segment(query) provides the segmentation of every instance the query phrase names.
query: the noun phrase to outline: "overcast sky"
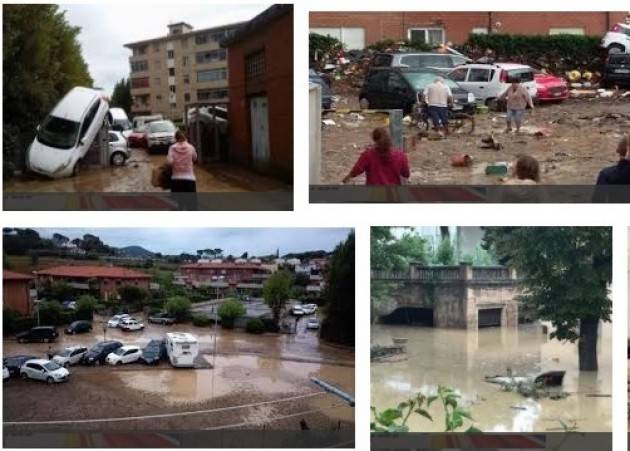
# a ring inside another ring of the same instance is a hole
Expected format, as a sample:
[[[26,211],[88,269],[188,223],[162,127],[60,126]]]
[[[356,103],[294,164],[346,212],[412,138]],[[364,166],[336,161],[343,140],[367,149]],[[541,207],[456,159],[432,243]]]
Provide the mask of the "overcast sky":
[[[89,66],[89,70],[94,81],[94,86],[104,88],[110,95],[116,82],[129,75],[129,49],[122,47],[127,43],[159,37],[167,35],[167,24],[185,21],[196,29],[200,29],[248,20],[265,10],[269,5],[237,5],[196,4],[173,2],[168,5],[139,3],[128,1],[117,3],[112,2],[86,5],[72,4],[60,5],[61,9],[66,11],[66,17],[71,25],[81,27],[81,32],[78,38],[82,46],[83,55]]]
[[[79,238],[88,233],[98,236],[105,244],[117,247],[136,245],[141,246],[150,251],[166,254],[195,253],[197,249],[221,248],[226,256],[230,254],[238,256],[247,251],[251,255],[263,255],[274,254],[279,247],[281,255],[293,252],[316,250],[332,251],[336,245],[345,239],[352,229],[344,228],[234,228],[35,228],[43,238],[51,238],[55,231],[72,239]]]

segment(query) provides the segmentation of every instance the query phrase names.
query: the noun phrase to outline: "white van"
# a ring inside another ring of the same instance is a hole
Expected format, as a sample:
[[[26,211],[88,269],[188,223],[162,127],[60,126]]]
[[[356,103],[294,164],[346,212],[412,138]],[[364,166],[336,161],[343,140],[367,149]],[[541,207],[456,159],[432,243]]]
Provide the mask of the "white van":
[[[198,342],[195,336],[189,333],[179,332],[170,332],[166,334],[166,348],[167,354],[172,365],[176,367],[192,367],[199,351],[199,347]]]
[[[133,130],[136,132],[146,132],[146,127],[150,122],[159,121],[163,120],[163,114],[156,114],[154,115],[136,116],[133,120]]]
[[[126,139],[132,133],[132,124],[123,108],[110,108],[109,110],[110,122],[113,130],[116,131],[121,132]]]
[[[75,87],[66,94],[37,128],[37,135],[27,150],[26,165],[31,171],[54,178],[59,178],[74,175],[78,172],[80,160],[84,157],[105,121],[108,109],[108,102],[98,90],[82,87]]]

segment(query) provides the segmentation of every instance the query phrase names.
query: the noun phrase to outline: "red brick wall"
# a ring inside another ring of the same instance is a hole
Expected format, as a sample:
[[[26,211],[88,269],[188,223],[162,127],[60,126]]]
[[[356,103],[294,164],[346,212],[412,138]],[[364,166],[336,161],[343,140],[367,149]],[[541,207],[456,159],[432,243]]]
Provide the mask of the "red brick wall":
[[[364,27],[367,45],[383,39],[406,39],[408,28],[424,26],[438,26],[445,29],[446,40],[457,44],[465,41],[473,28],[489,26],[489,12],[310,12],[310,27]],[[584,27],[586,35],[602,35],[613,24],[624,20],[626,13],[622,12],[492,12],[492,25],[501,22],[500,32],[512,34],[548,34],[550,28],[563,27]]]
[[[110,298],[116,294],[118,288],[125,286],[136,286],[143,289],[149,291],[150,279],[120,279],[120,284],[117,284],[117,279],[99,279],[99,289],[101,298],[106,299]]]
[[[258,32],[242,41],[230,46],[228,52],[230,134],[231,157],[240,162],[250,164],[252,160],[249,101],[246,91],[245,74],[245,59],[248,55],[264,49],[266,65],[266,72],[261,95],[266,95],[268,99],[269,117],[269,132],[271,165],[270,172],[288,181],[292,181],[293,173],[293,12],[279,18],[262,31]]]
[[[11,280],[4,279],[3,282],[3,305],[19,311],[24,315],[30,315],[31,311],[31,307],[29,291],[29,281]]]

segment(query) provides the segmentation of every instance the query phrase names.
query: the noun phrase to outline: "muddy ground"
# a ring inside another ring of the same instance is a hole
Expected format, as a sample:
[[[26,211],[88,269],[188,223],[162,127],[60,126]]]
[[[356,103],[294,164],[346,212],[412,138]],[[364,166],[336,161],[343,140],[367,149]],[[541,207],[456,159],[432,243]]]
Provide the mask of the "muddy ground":
[[[144,345],[151,338],[163,337],[166,331],[186,331],[194,333],[199,339],[202,364],[197,364],[195,369],[174,368],[166,361],[153,368],[140,364],[130,364],[119,367],[93,367],[75,366],[70,368],[70,381],[50,386],[36,381],[12,379],[4,384],[3,409],[4,421],[51,421],[130,417],[187,412],[262,403],[257,405],[206,413],[160,418],[136,418],[120,421],[71,423],[74,430],[128,430],[132,429],[175,430],[194,430],[224,428],[300,430],[300,420],[305,420],[311,430],[349,430],[354,428],[354,410],[337,397],[327,394],[310,381],[310,377],[318,377],[354,394],[354,354],[352,350],[319,342],[316,332],[306,330],[304,323],[296,335],[267,334],[256,336],[240,331],[217,330],[217,352],[214,356],[214,330],[190,325],[164,326],[148,325],[143,332],[127,333],[117,329],[107,330],[107,339],[117,339],[126,344]],[[3,341],[3,355],[25,354],[44,355],[49,344],[20,344],[8,338]],[[52,345],[55,350],[72,344],[91,344],[104,338],[99,324],[92,333],[73,336],[63,336]],[[24,425],[5,425],[10,432],[67,430],[68,424]],[[300,398],[278,402],[269,402],[293,397]]]
[[[411,170],[410,184],[469,184],[486,185],[501,184],[500,176],[485,176],[486,165],[498,162],[512,162],[521,154],[528,154],[536,158],[541,164],[541,183],[552,185],[562,184],[593,185],[601,168],[615,163],[617,159],[615,150],[621,136],[630,129],[630,95],[622,99],[571,99],[558,104],[542,104],[527,114],[522,134],[505,134],[505,114],[496,112],[476,115],[476,128],[472,135],[455,133],[445,140],[432,140],[417,138],[415,147],[410,145],[407,149]],[[324,125],[322,132],[322,184],[340,184],[370,140],[370,134],[374,127],[387,125],[387,117],[382,114],[358,114],[342,113],[327,113],[324,118],[333,120],[336,125]],[[345,87],[336,93],[340,96],[339,108],[358,109],[358,91]],[[472,167],[456,168],[451,166],[451,157],[466,153],[474,159]],[[491,133],[504,147],[499,151],[480,148],[481,139]],[[419,135],[416,127],[403,125],[404,137],[411,137]],[[365,183],[365,176],[359,176],[350,183],[360,185]],[[533,132],[542,130],[544,137],[535,137]]]
[[[131,149],[129,158],[124,166],[118,167],[113,166],[103,167],[82,167],[78,176],[53,180],[33,174],[28,173],[4,180],[3,188],[7,192],[159,192],[164,190],[151,186],[151,174],[154,168],[161,166],[165,161],[166,155],[150,155],[143,149]],[[226,192],[281,191],[290,189],[287,185],[279,181],[255,173],[243,167],[218,163],[207,166],[196,166],[197,192]]]

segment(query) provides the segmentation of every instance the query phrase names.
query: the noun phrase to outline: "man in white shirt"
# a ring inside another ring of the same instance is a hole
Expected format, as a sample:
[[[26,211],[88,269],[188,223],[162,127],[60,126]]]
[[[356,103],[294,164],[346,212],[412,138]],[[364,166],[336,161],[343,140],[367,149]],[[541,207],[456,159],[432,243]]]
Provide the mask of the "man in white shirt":
[[[425,102],[428,106],[428,112],[435,129],[439,131],[444,130],[445,135],[448,135],[449,131],[448,116],[448,108],[453,100],[451,89],[444,83],[444,79],[438,76],[434,81],[434,82],[426,86],[423,93]]]

